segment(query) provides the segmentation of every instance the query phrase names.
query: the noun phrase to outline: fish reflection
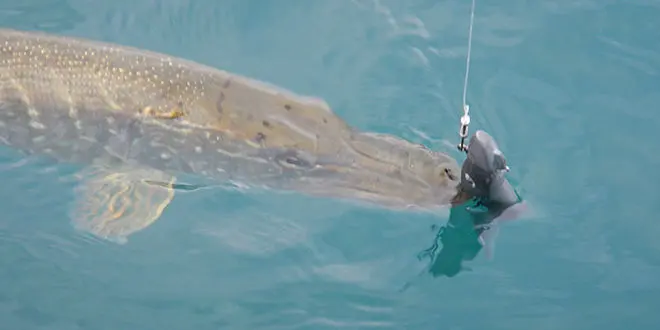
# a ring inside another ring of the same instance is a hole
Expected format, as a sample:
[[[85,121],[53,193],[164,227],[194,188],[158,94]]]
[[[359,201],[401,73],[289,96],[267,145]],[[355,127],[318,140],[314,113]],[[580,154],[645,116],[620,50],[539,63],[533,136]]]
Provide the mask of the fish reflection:
[[[437,229],[437,233],[431,247],[421,252],[418,256],[420,260],[424,258],[430,259],[430,264],[427,271],[434,277],[444,276],[453,277],[462,271],[470,269],[463,266],[464,261],[465,262],[474,260],[484,247],[486,242],[483,237],[484,235],[490,238],[486,233],[492,230],[491,224],[487,219],[484,207],[475,201],[471,201],[463,205],[456,206],[452,209],[450,217],[447,223]],[[493,244],[490,241],[486,243]]]
[[[488,259],[492,259],[494,255],[495,241],[498,234],[500,225],[506,222],[518,219],[527,212],[528,206],[526,201],[522,201],[516,191],[519,203],[504,210],[495,208],[478,198],[471,198],[467,195],[459,193],[452,204],[449,219],[445,225],[438,228],[432,246],[418,254],[418,260],[427,258],[431,261],[427,269],[433,277],[454,277],[462,271],[472,270],[463,263],[473,261],[483,249]]]

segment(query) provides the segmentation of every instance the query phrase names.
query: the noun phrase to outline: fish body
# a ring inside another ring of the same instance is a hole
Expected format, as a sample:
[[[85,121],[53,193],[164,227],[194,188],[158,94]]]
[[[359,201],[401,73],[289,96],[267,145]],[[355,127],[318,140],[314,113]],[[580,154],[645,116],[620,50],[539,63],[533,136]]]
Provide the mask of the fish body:
[[[81,173],[81,183],[72,217],[77,227],[106,238],[116,237],[120,240],[155,221],[173,198],[176,176],[186,173],[218,181],[235,180],[263,186],[312,194],[366,201],[394,208],[418,207],[424,209],[448,205],[458,183],[458,165],[451,157],[392,136],[359,131],[351,127],[318,98],[301,96],[266,83],[186,60],[145,50],[101,42],[34,32],[0,29],[0,142],[29,154],[47,155],[61,161],[85,164],[89,168]]]

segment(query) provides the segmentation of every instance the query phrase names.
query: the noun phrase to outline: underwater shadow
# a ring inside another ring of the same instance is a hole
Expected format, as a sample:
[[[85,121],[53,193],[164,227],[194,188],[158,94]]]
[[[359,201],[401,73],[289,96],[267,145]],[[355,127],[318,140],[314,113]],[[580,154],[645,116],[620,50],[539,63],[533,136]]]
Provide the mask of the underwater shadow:
[[[462,271],[472,270],[468,267],[464,267],[464,263],[474,260],[485,247],[489,258],[492,254],[492,245],[496,230],[492,217],[488,216],[486,208],[477,201],[470,201],[466,203],[452,208],[448,222],[440,227],[433,226],[434,231],[437,227],[437,233],[430,247],[420,252],[417,257],[420,261],[426,259],[430,261],[426,271],[434,277],[454,277]]]

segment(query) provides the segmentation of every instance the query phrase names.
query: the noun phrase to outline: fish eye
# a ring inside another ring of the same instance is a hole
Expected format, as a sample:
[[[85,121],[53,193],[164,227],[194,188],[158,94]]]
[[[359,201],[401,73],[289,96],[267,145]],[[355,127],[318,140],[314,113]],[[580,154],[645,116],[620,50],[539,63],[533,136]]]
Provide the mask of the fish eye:
[[[428,147],[425,145],[421,143],[419,143],[415,145],[417,146],[417,147],[421,149],[421,150],[430,151],[429,147]]]
[[[282,166],[287,168],[298,169],[308,168],[306,169],[313,168],[313,164],[308,160],[301,157],[293,151],[290,150],[275,156],[275,161]]]
[[[451,169],[445,167],[443,170],[443,174],[447,176],[450,180],[456,180],[456,177]]]

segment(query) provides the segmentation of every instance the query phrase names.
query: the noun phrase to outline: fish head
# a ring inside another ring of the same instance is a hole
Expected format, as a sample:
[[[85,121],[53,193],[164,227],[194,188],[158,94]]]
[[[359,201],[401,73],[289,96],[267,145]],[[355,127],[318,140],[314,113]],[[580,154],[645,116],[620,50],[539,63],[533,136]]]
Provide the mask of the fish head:
[[[442,152],[432,150],[421,144],[417,144],[398,137],[387,134],[361,132],[353,134],[350,144],[359,156],[357,157],[356,166],[360,166],[379,176],[383,186],[380,193],[398,197],[406,203],[424,208],[433,208],[447,205],[456,193],[460,178],[460,168],[456,160],[449,155]],[[390,185],[383,185],[386,181]]]
[[[457,193],[457,189],[460,183],[460,167],[455,159],[444,153],[428,149],[422,146],[422,150],[417,157],[417,161],[421,164],[412,172],[423,182],[429,187],[431,196],[435,203],[445,205],[455,197]]]

